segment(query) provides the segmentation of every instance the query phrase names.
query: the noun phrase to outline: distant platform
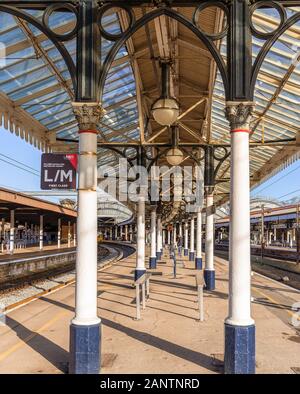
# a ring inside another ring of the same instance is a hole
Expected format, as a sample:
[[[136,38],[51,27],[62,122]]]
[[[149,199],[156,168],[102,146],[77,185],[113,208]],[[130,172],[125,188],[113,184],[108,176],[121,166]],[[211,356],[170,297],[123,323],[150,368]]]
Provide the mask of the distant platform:
[[[26,259],[30,259],[33,257],[39,257],[46,256],[50,254],[58,253],[62,253],[70,251],[74,251],[76,248],[72,246],[70,247],[66,244],[62,244],[60,249],[57,247],[57,243],[52,245],[43,246],[43,250],[39,250],[39,246],[37,246],[15,249],[13,254],[5,252],[0,254],[0,264],[7,262],[12,262],[16,260]]]

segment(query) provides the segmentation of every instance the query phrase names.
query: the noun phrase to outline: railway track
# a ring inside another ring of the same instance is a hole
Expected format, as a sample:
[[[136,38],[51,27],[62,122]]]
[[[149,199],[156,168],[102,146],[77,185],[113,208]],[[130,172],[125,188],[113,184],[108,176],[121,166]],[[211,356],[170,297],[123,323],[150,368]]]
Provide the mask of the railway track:
[[[27,277],[19,278],[12,280],[5,284],[0,284],[0,311],[7,311],[38,298],[50,292],[71,284],[75,282],[75,262],[60,268],[58,267],[42,272],[32,274]],[[98,266],[98,270],[102,269],[106,266],[124,258],[135,252],[135,248],[131,246],[113,243],[102,243],[99,246],[99,250],[101,247],[101,257],[99,257]]]
[[[100,244],[106,246],[104,245],[110,246],[118,250],[123,254],[122,258],[126,258],[127,257],[135,252],[135,248],[133,246],[125,244],[119,244],[112,242],[106,241]]]
[[[279,282],[288,284],[289,286],[294,288],[300,291],[300,273],[274,266],[275,265],[270,265],[266,263],[261,263],[259,260],[255,261],[256,255],[251,255],[251,262],[252,270],[258,273],[266,276],[270,278]],[[229,255],[228,250],[223,250],[215,249],[215,255],[223,258],[228,260]],[[273,263],[276,264],[276,262]]]
[[[16,276],[14,279],[10,277],[8,281],[0,282],[0,294],[6,291],[16,288],[20,288],[28,285],[33,284],[41,280],[49,279],[66,273],[74,270],[75,266],[75,261],[73,261],[62,265],[61,264],[51,268],[20,276]],[[101,248],[100,253],[102,259],[106,257],[109,253],[108,249]],[[9,260],[7,264],[10,264]]]

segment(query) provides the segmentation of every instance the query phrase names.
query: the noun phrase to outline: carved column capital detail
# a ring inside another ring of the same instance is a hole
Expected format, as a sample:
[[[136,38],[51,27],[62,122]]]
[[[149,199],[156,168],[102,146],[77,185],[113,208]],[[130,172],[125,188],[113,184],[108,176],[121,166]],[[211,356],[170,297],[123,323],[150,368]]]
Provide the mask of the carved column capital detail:
[[[72,105],[74,114],[79,126],[80,130],[96,129],[100,121],[104,117],[105,111],[100,103],[95,103],[73,102]]]
[[[245,129],[250,130],[250,124],[254,110],[255,106],[255,102],[226,102],[225,114],[228,121],[229,121],[231,130],[238,129]]]

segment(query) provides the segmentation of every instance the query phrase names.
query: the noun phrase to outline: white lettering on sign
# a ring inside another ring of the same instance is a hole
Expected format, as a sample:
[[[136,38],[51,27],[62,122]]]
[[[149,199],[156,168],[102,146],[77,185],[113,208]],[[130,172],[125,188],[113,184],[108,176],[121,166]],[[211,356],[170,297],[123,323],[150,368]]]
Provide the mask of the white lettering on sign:
[[[56,171],[54,179],[49,177],[49,175],[48,170],[45,170],[45,178],[44,176],[45,182],[63,182],[67,181],[72,182],[73,178],[72,170],[67,171],[61,170]]]

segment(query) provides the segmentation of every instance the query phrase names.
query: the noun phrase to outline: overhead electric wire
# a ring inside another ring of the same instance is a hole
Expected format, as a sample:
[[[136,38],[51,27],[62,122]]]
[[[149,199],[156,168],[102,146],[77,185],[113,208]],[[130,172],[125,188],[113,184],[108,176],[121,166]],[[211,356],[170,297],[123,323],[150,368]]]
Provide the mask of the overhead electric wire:
[[[36,176],[38,177],[40,176],[39,174],[29,170],[25,168],[23,168],[19,166],[8,161],[1,158],[0,157],[0,161],[2,161],[13,166],[13,167],[18,168],[26,172]]]
[[[295,190],[284,195],[282,196],[276,198],[279,199],[280,199],[287,196],[291,194],[293,194],[300,191],[300,189],[296,189],[298,190]]]
[[[294,169],[289,172],[273,182],[267,186],[257,192],[253,195],[253,197],[259,194],[263,191],[270,187],[276,183],[283,179],[300,168],[300,165],[298,166]]]
[[[37,172],[39,171],[34,168],[30,166],[19,161],[8,156],[3,154],[4,153],[0,153],[0,155],[10,160],[22,165],[23,166],[29,168],[29,169]]]

